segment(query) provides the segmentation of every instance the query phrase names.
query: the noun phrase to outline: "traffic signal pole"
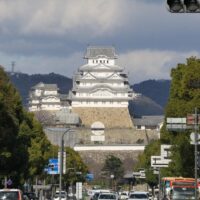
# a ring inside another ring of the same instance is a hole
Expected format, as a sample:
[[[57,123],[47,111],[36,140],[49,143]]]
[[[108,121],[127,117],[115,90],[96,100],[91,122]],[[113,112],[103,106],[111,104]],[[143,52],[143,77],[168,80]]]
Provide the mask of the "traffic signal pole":
[[[198,143],[198,117],[197,108],[195,108],[195,123],[194,127],[195,139],[195,152],[194,150],[195,156],[194,154],[195,158],[195,200],[196,200],[198,199],[197,194],[198,183],[197,182],[197,173],[198,167],[197,167],[198,151],[197,147]]]

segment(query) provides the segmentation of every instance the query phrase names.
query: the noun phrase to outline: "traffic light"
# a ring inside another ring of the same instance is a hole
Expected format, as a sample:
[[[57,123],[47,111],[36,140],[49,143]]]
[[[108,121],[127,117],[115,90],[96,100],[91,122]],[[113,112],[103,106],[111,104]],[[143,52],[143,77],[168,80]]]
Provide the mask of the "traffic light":
[[[167,0],[167,3],[169,7],[169,11],[172,12],[177,13],[184,12],[184,6],[181,0]]]
[[[186,12],[196,12],[200,10],[200,5],[198,1],[199,0],[184,0],[184,4],[186,8]]]
[[[199,0],[167,0],[168,10],[173,13],[200,13],[200,4]]]

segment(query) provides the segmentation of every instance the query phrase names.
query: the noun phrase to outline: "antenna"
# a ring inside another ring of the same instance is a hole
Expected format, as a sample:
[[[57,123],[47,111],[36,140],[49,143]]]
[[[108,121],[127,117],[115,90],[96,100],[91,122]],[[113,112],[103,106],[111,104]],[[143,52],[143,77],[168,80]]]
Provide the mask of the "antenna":
[[[11,64],[11,68],[12,66],[11,70],[11,74],[12,74],[16,73],[14,72],[15,68],[14,70],[15,66],[15,61],[12,61]]]

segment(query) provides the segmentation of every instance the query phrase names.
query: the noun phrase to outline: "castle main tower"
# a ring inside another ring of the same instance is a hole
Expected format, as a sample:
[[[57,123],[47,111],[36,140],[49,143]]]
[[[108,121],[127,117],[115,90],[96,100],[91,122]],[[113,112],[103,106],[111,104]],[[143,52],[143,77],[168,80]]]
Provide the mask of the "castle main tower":
[[[79,114],[82,124],[86,127],[91,127],[92,124],[97,121],[102,122],[105,126],[105,128],[132,128],[133,126],[131,118],[129,113],[128,106],[128,101],[132,99],[134,94],[129,85],[127,74],[124,73],[124,68],[120,66],[116,65],[117,56],[113,47],[103,47],[89,46],[84,57],[87,61],[86,65],[81,66],[75,74],[73,78],[73,87],[70,93],[72,102],[72,111]]]

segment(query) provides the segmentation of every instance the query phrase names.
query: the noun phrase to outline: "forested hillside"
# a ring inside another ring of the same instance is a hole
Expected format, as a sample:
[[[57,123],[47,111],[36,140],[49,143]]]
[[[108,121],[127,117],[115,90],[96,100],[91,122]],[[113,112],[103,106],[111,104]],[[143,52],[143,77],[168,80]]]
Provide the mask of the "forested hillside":
[[[169,96],[169,90],[171,81],[169,80],[147,80],[140,83],[136,84],[135,83],[132,87],[134,91],[142,94],[147,97],[148,97],[154,101],[162,107],[165,107],[166,104]]]
[[[47,84],[57,84],[60,90],[60,93],[68,93],[72,86],[72,80],[64,76],[57,74],[53,73],[47,74],[38,74],[30,75],[21,73],[17,73],[13,74],[8,73],[9,76],[12,82],[18,90],[22,97],[23,103],[25,106],[27,105],[29,92],[31,88],[32,87],[40,82],[43,82]]]

